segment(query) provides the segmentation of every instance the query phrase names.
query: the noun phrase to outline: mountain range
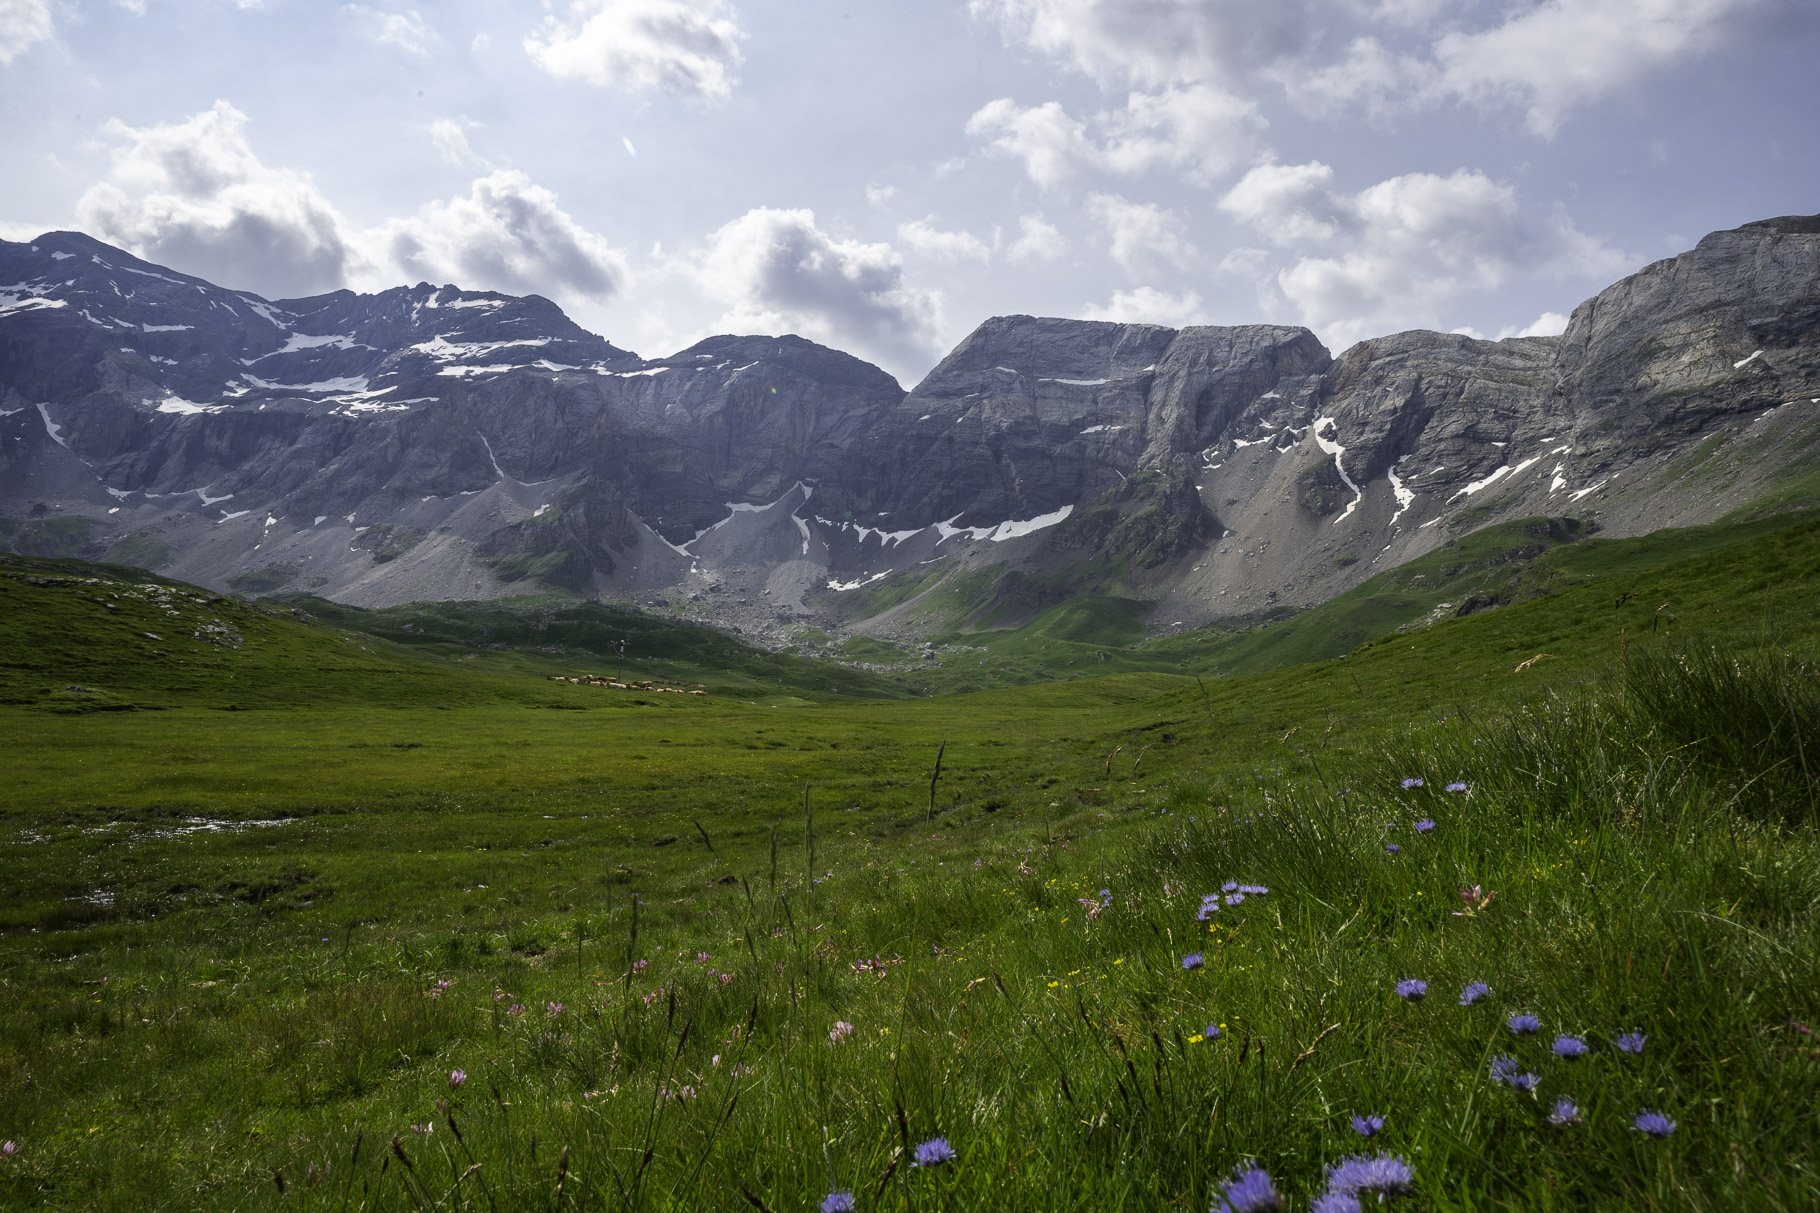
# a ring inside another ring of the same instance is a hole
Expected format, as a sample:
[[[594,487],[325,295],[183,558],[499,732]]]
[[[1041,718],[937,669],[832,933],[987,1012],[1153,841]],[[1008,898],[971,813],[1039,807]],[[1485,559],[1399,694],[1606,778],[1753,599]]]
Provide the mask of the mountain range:
[[[1820,500],[1820,216],[1775,218],[1708,235],[1692,250],[1645,267],[1578,306],[1561,336],[1489,340],[1418,330],[1365,341],[1335,356],[1306,328],[1271,325],[1182,328],[1007,315],[985,321],[910,391],[865,361],[796,337],[715,336],[668,357],[646,360],[578,327],[550,300],[430,285],[272,301],[187,276],[74,232],[0,244],[0,545],[28,554],[101,556],[226,591],[313,594],[357,605],[538,595],[654,604],[776,644],[809,628],[907,639],[941,628],[1011,625],[1075,597],[1115,597],[1146,604],[1152,633],[1313,605],[1491,523],[1545,515],[1620,537]]]

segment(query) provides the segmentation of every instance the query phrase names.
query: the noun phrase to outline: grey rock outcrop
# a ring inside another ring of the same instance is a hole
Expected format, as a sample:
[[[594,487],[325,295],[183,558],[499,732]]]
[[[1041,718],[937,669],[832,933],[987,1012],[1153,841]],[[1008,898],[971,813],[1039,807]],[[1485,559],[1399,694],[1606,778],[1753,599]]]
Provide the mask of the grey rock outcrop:
[[[80,550],[162,560],[165,571],[205,583],[308,589],[362,603],[513,594],[535,584],[579,595],[672,601],[755,635],[781,635],[795,618],[871,628],[842,596],[895,573],[999,567],[1019,572],[995,617],[1007,622],[1070,593],[1118,593],[1157,601],[1160,626],[1184,627],[1269,606],[1312,604],[1478,525],[1531,514],[1578,515],[1618,535],[1712,519],[1776,492],[1812,468],[1820,420],[1820,217],[1789,217],[1712,234],[1687,253],[1646,267],[1579,306],[1562,336],[1491,341],[1413,331],[1362,342],[1335,358],[1306,329],[1266,325],[1178,329],[1009,315],[984,322],[909,393],[873,365],[795,337],[715,337],[666,358],[645,360],[575,326],[552,302],[429,285],[274,302],[214,287],[70,232],[0,247],[0,516],[24,527],[31,511],[88,521],[50,529]],[[910,627],[901,595],[885,627]]]

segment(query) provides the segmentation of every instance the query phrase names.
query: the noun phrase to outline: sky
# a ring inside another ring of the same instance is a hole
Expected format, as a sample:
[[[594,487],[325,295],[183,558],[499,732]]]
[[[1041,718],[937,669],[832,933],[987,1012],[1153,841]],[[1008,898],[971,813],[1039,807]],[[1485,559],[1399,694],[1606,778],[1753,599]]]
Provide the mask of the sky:
[[[1706,232],[1820,207],[1820,4],[1805,0],[470,0],[341,4],[329,0],[0,0],[0,239],[73,228],[183,271],[273,299],[426,282],[551,297],[587,328],[650,358],[716,333],[796,333],[875,361],[910,386],[986,317],[1016,313],[1166,324],[1301,323],[1337,352],[1359,340],[1415,327],[1499,337],[1560,331],[1574,306],[1627,272],[1690,247]]]

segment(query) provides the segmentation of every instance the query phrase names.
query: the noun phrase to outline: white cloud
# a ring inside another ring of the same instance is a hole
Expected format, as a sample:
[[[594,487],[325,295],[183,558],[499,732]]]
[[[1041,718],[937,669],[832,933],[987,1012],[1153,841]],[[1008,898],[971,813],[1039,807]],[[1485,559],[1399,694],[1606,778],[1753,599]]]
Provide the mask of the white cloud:
[[[1128,84],[1146,88],[1202,82],[1229,83],[1243,78],[1251,68],[1301,54],[1324,26],[1315,18],[1318,0],[970,0],[972,14],[997,20],[1009,35],[1041,51],[1063,59],[1105,86]]]
[[[543,30],[527,37],[523,45],[535,64],[552,75],[632,92],[655,88],[689,99],[724,102],[731,94],[741,56],[738,45],[744,36],[726,0],[577,0],[569,6],[568,18],[547,17]]]
[[[1265,83],[1275,84],[1307,111],[1329,114],[1359,106],[1374,117],[1397,109],[1470,103],[1487,107],[1520,106],[1534,133],[1551,136],[1574,108],[1624,90],[1743,35],[1756,13],[1798,12],[1812,0],[1514,0],[1498,5],[1449,0],[1054,0],[970,0],[972,14],[998,23],[1009,39],[1067,63],[1107,88],[1136,88],[1161,97],[1181,88],[1208,88],[1248,105]],[[1244,130],[1228,120],[1226,137]]]
[[[1100,115],[1100,122],[1110,133],[1103,152],[1104,163],[1116,172],[1133,173],[1160,166],[1184,171],[1190,179],[1203,182],[1223,175],[1252,155],[1265,122],[1256,105],[1207,84],[1194,84],[1152,93],[1133,92],[1124,109]]]
[[[180,123],[136,129],[114,120],[105,129],[116,145],[110,178],[87,191],[77,205],[78,222],[99,238],[221,284],[279,298],[316,294],[356,282],[371,289],[427,278],[478,288],[551,295],[561,299],[604,299],[622,289],[627,277],[624,255],[562,211],[554,194],[517,172],[496,171],[473,182],[467,195],[429,203],[414,215],[355,230],[303,173],[263,165],[246,139],[247,117],[224,101]],[[460,125],[447,120],[432,127],[432,136],[452,152],[467,148]]]
[[[1500,330],[1497,340],[1515,337],[1558,336],[1565,332],[1569,322],[1569,316],[1559,313],[1545,311],[1527,326],[1521,328],[1507,327]]]
[[[967,121],[964,132],[971,137],[988,140],[989,151],[1021,159],[1030,178],[1042,187],[1058,186],[1100,159],[1100,152],[1087,138],[1085,125],[1069,116],[1058,101],[1034,107],[1021,107],[1010,98],[1000,98],[981,107]]]
[[[116,6],[121,8],[138,16],[144,16],[146,11],[145,0],[114,0]]]
[[[1501,24],[1481,32],[1450,32],[1433,46],[1438,73],[1433,90],[1483,104],[1511,101],[1525,106],[1528,125],[1538,134],[1553,135],[1569,109],[1624,88],[1644,75],[1711,49],[1745,10],[1762,6],[1763,0],[1550,0],[1514,12]]]
[[[1406,53],[1394,52],[1375,37],[1365,36],[1354,39],[1339,60],[1324,64],[1290,63],[1274,65],[1265,72],[1299,105],[1309,112],[1330,116],[1359,105],[1369,116],[1380,117],[1408,101],[1411,84],[1430,72],[1417,60]]]
[[[1179,329],[1199,322],[1203,314],[1201,296],[1189,289],[1174,295],[1149,286],[1142,286],[1130,291],[1117,291],[1106,304],[1085,304],[1081,316],[1086,320],[1155,324]]]
[[[1345,218],[1345,202],[1330,189],[1334,171],[1319,161],[1303,165],[1264,164],[1252,169],[1220,199],[1219,209],[1269,235],[1277,244],[1292,245],[1328,240],[1337,236]]]
[[[557,196],[516,170],[498,170],[473,182],[467,196],[428,203],[410,218],[390,220],[368,237],[383,261],[397,267],[408,278],[455,282],[465,287],[516,293],[542,293],[560,299],[605,300],[623,289],[629,276],[625,255],[598,235],[585,229],[558,204]]]
[[[988,261],[992,250],[977,237],[966,231],[945,231],[934,227],[932,216],[926,219],[909,222],[899,226],[898,235],[903,244],[921,255],[942,260],[969,260]]]
[[[54,35],[54,26],[51,12],[46,0],[0,0],[0,65],[9,65],[20,54],[37,42],[49,40]]]
[[[418,11],[386,12],[361,4],[345,4],[342,11],[353,20],[357,28],[367,37],[378,43],[394,45],[416,56],[427,56],[435,36],[433,31]]]
[[[477,164],[491,167],[486,160],[473,150],[466,136],[466,128],[474,124],[468,121],[443,118],[432,122],[428,129],[432,143],[446,162],[458,166]]]
[[[878,185],[874,183],[868,183],[865,187],[865,194],[869,203],[874,206],[883,206],[889,203],[899,191],[895,185]]]
[[[1255,105],[1206,84],[1171,87],[1157,93],[1131,92],[1123,109],[1103,111],[1092,119],[1098,137],[1089,134],[1089,125],[1069,115],[1058,101],[1027,108],[1006,97],[984,105],[968,119],[964,133],[986,142],[989,152],[1022,160],[1029,178],[1045,188],[1057,187],[1081,172],[1097,171],[1131,175],[1162,167],[1179,171],[1201,183],[1225,174],[1254,153],[1260,132],[1267,125]]]
[[[1007,251],[1007,258],[1014,263],[1055,260],[1068,249],[1068,242],[1058,227],[1046,221],[1040,213],[1019,216],[1020,236]]]
[[[245,138],[246,116],[223,100],[181,123],[134,128],[114,119],[104,129],[116,145],[110,180],[93,185],[76,204],[77,220],[86,231],[150,259],[165,262],[225,285],[283,298],[311,294],[340,287],[357,259],[340,216],[304,173],[263,166]]]
[[[58,225],[4,220],[0,220],[0,240],[23,243],[31,241],[41,235],[58,229]]]
[[[1272,271],[1257,257],[1245,259],[1260,270],[1259,284],[1267,305],[1281,299],[1336,349],[1370,335],[1414,327],[1442,328],[1445,313],[1467,292],[1493,289],[1516,277],[1612,277],[1632,267],[1632,259],[1577,231],[1564,216],[1537,223],[1522,214],[1514,189],[1464,168],[1445,177],[1420,172],[1387,179],[1352,195],[1333,189],[1333,170],[1318,162],[1300,166],[1267,165],[1254,169],[1220,200],[1220,209],[1252,227],[1290,254],[1290,261]]]
[[[836,238],[818,227],[812,210],[757,208],[726,224],[712,234],[691,270],[702,292],[727,308],[720,322],[725,331],[801,335],[861,354],[899,375],[916,374],[931,364],[942,348],[940,295],[905,283],[901,256],[889,245]]]
[[[1117,194],[1094,193],[1087,198],[1087,210],[1105,230],[1109,240],[1109,250],[1113,258],[1128,269],[1136,270],[1181,262],[1199,255],[1187,238],[1181,217],[1154,204],[1132,202]]]

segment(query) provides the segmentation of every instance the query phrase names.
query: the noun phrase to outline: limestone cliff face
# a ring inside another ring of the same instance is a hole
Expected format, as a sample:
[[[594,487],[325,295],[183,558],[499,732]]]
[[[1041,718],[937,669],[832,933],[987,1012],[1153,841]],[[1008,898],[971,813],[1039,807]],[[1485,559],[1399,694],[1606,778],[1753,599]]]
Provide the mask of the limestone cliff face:
[[[589,597],[701,596],[725,621],[762,635],[860,585],[948,557],[946,568],[1015,567],[1046,595],[1109,587],[1158,601],[1181,627],[1274,604],[1313,604],[1478,524],[1535,514],[1580,516],[1618,535],[1713,519],[1811,468],[1820,413],[1820,217],[1774,219],[1706,237],[1689,253],[1646,267],[1579,306],[1563,336],[1488,342],[1424,331],[1386,335],[1333,356],[1305,329],[1264,325],[1178,329],[1009,315],[986,321],[909,393],[876,366],[798,338],[719,336],[663,359],[642,359],[576,327],[552,302],[429,285],[272,302],[179,274],[71,232],[0,247],[0,518],[87,518],[50,531],[91,555],[158,553],[162,570],[198,581],[309,589],[359,602],[511,594],[534,583]]]

